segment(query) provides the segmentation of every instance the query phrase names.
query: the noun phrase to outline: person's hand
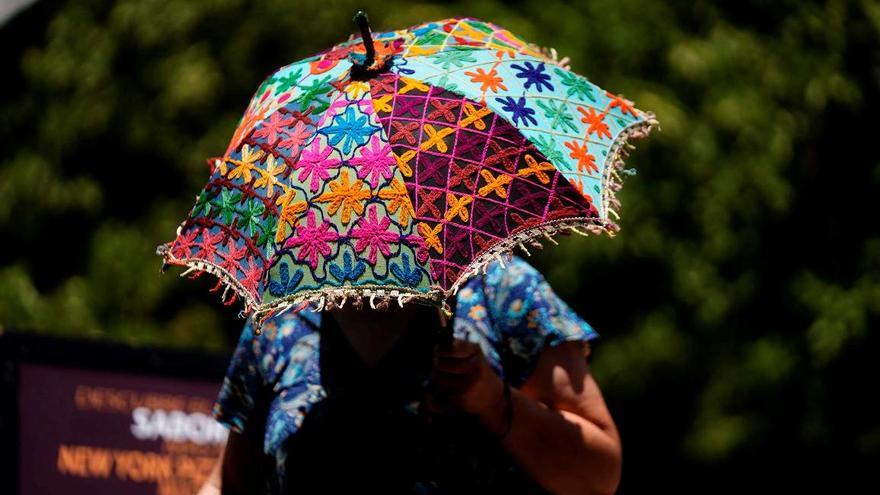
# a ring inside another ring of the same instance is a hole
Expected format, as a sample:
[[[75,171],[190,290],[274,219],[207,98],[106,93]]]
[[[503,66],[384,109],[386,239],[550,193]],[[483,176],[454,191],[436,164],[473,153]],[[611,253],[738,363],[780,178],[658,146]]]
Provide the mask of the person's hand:
[[[434,376],[434,396],[430,399],[434,407],[451,406],[468,413],[481,417],[492,413],[498,406],[499,401],[503,400],[503,381],[492,369],[485,358],[478,344],[456,339],[450,344],[440,344],[435,351]]]

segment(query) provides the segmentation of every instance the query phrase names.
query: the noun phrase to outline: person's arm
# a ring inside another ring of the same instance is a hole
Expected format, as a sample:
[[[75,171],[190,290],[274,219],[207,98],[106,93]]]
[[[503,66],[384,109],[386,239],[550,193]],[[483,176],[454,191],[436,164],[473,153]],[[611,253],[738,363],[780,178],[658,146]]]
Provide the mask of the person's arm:
[[[533,372],[522,388],[511,390],[512,420],[509,424],[505,415],[504,383],[487,363],[478,345],[456,339],[453,346],[438,350],[435,381],[439,389],[463,410],[479,417],[488,429],[503,437],[503,445],[534,480],[550,492],[564,494],[612,494],[619,485],[621,469],[621,446],[618,433],[599,389],[590,372],[583,342],[568,342],[544,349]]]
[[[221,494],[226,495],[248,495],[261,492],[265,485],[266,473],[264,469],[262,448],[259,440],[251,435],[236,433],[232,430],[229,435],[222,460],[221,477]]]
[[[221,472],[224,456],[224,450],[221,450],[220,454],[212,470],[197,493],[197,495],[221,495]]]

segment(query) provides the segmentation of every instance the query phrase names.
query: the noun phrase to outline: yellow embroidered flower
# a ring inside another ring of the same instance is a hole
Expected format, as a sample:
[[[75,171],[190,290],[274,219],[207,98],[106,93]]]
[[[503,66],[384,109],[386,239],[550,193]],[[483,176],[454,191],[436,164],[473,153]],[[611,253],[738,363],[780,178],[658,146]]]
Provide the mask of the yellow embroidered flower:
[[[475,108],[472,103],[464,103],[463,110],[465,117],[459,123],[459,127],[466,127],[473,123],[475,128],[479,130],[485,130],[486,126],[482,119],[484,117],[490,114],[491,110],[486,107]]]
[[[447,193],[447,210],[444,218],[448,221],[457,216],[459,217],[462,222],[467,222],[469,219],[469,211],[468,206],[473,200],[472,196],[467,195],[457,198],[451,193]]]
[[[423,140],[420,145],[420,150],[429,150],[433,147],[436,147],[437,151],[441,153],[445,153],[449,150],[444,138],[455,131],[453,128],[445,128],[435,129],[432,124],[424,124],[422,129],[427,136],[427,139]]]
[[[399,80],[405,84],[397,90],[397,94],[404,94],[414,89],[416,89],[424,93],[428,93],[430,89],[428,85],[423,82],[409,77],[401,76]]]
[[[416,150],[408,150],[400,155],[394,154],[397,165],[401,172],[405,177],[413,177],[413,171],[411,166],[409,163],[416,154]]]
[[[278,182],[277,176],[284,171],[286,164],[283,159],[276,160],[275,156],[270,154],[265,163],[265,168],[257,168],[256,170],[260,176],[254,183],[253,186],[256,190],[264,186],[266,189],[266,196],[271,198],[274,193],[274,187],[277,185],[286,192],[286,186]]]
[[[240,160],[232,159],[227,161],[235,166],[233,169],[228,171],[227,178],[232,179],[240,177],[246,184],[251,182],[252,178],[251,172],[256,168],[255,163],[264,156],[264,152],[258,148],[252,149],[246,143],[242,148]]]
[[[517,172],[517,175],[521,177],[528,177],[531,175],[535,175],[541,183],[546,184],[550,183],[550,178],[546,172],[555,170],[554,168],[549,162],[543,161],[539,163],[534,157],[529,154],[524,155],[527,166]]]
[[[483,169],[479,172],[487,184],[478,189],[478,194],[481,196],[486,196],[493,192],[502,199],[507,199],[507,192],[505,186],[510,183],[512,179],[510,176],[503,174],[499,174],[497,177],[493,176],[489,170]]]
[[[441,46],[437,45],[419,46],[421,45],[411,45],[407,50],[406,56],[418,56],[431,55],[436,53],[440,51]]]
[[[369,91],[369,83],[365,81],[354,81],[345,86],[344,90],[347,95],[352,99],[358,99],[367,92]]]
[[[393,98],[393,94],[387,94],[377,98],[373,98],[372,101],[373,106],[376,112],[383,113],[388,113],[392,112],[392,108],[390,103]]]

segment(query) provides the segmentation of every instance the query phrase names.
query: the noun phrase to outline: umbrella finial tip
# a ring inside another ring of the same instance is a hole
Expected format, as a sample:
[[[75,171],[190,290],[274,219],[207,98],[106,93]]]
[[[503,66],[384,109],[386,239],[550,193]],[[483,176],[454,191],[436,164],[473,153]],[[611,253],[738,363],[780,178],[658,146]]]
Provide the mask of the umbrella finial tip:
[[[358,10],[353,19],[357,25],[361,33],[362,39],[365,49],[365,60],[362,66],[370,68],[373,64],[375,59],[375,50],[367,16],[363,10]]]

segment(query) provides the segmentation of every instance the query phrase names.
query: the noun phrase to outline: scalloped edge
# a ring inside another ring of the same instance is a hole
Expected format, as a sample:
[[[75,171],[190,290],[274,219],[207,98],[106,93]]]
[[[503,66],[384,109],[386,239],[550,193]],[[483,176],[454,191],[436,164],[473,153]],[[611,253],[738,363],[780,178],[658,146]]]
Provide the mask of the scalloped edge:
[[[203,273],[207,273],[216,277],[225,287],[221,299],[224,305],[232,305],[238,296],[244,301],[244,307],[243,312],[250,313],[258,310],[261,305],[234,275],[230,274],[226,269],[212,262],[197,258],[177,258],[170,251],[174,241],[157,246],[156,254],[163,257],[163,265],[160,272],[165,272],[168,266],[182,266],[188,268],[178,275],[184,277],[194,272],[198,274],[191,278],[196,278]],[[226,295],[229,289],[233,289],[233,296],[227,299]]]
[[[619,216],[613,208],[620,208],[620,203],[616,196],[617,192],[623,187],[623,179],[620,174],[627,171],[624,158],[628,157],[628,149],[636,148],[630,143],[630,139],[641,139],[647,137],[654,128],[659,129],[659,122],[653,112],[637,110],[642,114],[643,118],[632,123],[620,131],[611,145],[604,164],[602,184],[603,192],[601,200],[602,210],[608,225],[613,225],[615,232],[619,230],[618,226],[610,220],[612,214],[619,221]]]

